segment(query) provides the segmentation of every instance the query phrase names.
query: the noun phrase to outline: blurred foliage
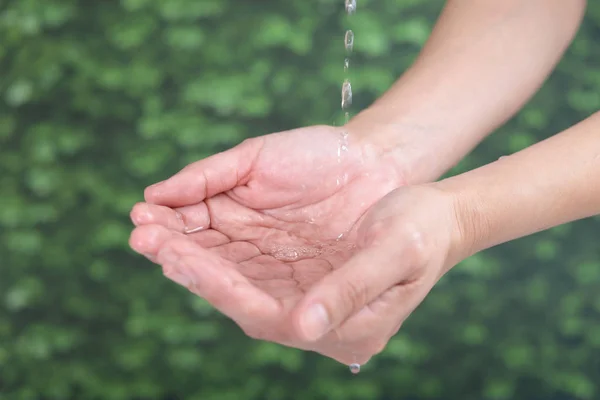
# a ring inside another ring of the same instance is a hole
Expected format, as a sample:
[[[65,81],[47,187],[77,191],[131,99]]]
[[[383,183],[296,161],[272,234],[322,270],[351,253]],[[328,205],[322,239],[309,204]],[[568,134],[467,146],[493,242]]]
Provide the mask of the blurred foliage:
[[[192,0],[0,0],[0,400],[76,399],[151,400],[326,399],[600,399],[600,262],[597,219],[578,222],[486,251],[467,260],[442,280],[389,346],[356,376],[334,361],[272,344],[252,341],[203,302],[162,278],[160,271],[127,249],[131,226],[127,215],[146,185],[165,178],[188,163],[234,145],[246,137],[317,123],[337,121],[344,49],[340,39],[349,25],[357,35],[352,67],[355,106],[362,109],[377,97],[409,66],[426,39],[444,2],[420,0],[361,0],[357,14],[348,21],[339,0],[282,1]],[[578,121],[600,107],[600,3],[589,2],[588,15],[574,45],[546,85],[519,115],[481,146],[453,172],[469,169],[523,148]]]

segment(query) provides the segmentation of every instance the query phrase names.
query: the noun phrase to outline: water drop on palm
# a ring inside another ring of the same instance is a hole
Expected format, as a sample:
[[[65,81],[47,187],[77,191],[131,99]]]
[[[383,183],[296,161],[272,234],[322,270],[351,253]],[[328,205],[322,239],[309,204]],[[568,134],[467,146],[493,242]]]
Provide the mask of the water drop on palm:
[[[349,368],[351,373],[356,374],[358,374],[359,373],[361,368],[360,364],[356,363],[352,363],[354,364],[350,364]]]

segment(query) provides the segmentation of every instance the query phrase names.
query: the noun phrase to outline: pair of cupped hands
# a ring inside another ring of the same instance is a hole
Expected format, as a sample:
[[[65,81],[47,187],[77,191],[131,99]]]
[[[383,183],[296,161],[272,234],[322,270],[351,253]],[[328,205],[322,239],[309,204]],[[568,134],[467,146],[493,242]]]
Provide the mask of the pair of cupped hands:
[[[345,364],[364,363],[384,349],[389,340],[442,276],[466,255],[456,216],[456,204],[451,196],[426,183],[409,186],[411,166],[405,165],[397,155],[346,134],[343,127],[315,126],[249,139],[231,149],[191,164],[170,178],[147,188],[144,193],[145,201],[134,206],[131,216],[135,226],[129,242],[133,249],[161,266],[165,276],[206,300],[219,311],[231,319],[250,337],[322,354]]]

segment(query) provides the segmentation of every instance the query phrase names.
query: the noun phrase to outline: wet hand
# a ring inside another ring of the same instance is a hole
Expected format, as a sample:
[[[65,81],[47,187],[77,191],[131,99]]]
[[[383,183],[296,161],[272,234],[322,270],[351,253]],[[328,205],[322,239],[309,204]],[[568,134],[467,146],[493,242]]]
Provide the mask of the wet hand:
[[[301,343],[311,343],[316,351],[335,358],[342,362],[362,364],[385,349],[388,342],[398,331],[403,323],[418,306],[437,282],[448,270],[470,254],[470,248],[460,229],[458,207],[454,197],[431,186],[411,186],[397,189],[386,196],[369,210],[357,228],[353,238],[355,247],[349,260],[314,284],[293,309],[289,318]],[[335,352],[340,349],[344,349],[343,358],[337,358]]]
[[[162,264],[165,275],[208,300],[219,310],[234,320],[252,337],[278,338],[280,343],[307,349],[316,347],[311,343],[303,344],[295,327],[283,322],[310,289],[324,277],[342,266],[355,252],[358,224],[369,207],[395,188],[404,185],[404,175],[396,160],[376,147],[347,136],[341,128],[319,126],[270,135],[246,141],[232,149],[190,165],[171,178],[146,190],[146,202],[136,205],[132,211],[132,219],[137,227],[132,233],[130,243],[135,250]],[[348,349],[340,348],[329,355],[341,361],[348,359]]]
[[[233,250],[232,243],[210,247],[207,236],[201,240],[161,227],[144,226],[134,235],[141,235],[152,230],[152,236],[147,243],[156,251],[156,261],[162,265],[165,275],[208,301],[219,310],[231,318],[251,337],[301,349],[315,351],[346,364],[363,364],[385,348],[388,341],[446,271],[466,256],[464,243],[456,224],[455,204],[450,196],[431,188],[409,187],[394,190],[370,209],[346,237],[318,255],[284,263],[273,256],[261,255],[248,260],[239,260],[242,252],[226,251],[227,246]]]

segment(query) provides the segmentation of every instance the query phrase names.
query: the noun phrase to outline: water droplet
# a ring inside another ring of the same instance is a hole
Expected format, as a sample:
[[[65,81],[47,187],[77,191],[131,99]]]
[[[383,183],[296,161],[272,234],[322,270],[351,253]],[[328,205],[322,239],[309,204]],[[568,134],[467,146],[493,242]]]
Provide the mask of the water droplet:
[[[349,80],[345,80],[342,87],[342,98],[341,105],[342,109],[347,109],[352,103],[352,89],[351,84]]]
[[[273,257],[280,261],[295,261],[299,258],[299,254],[296,250],[288,248],[279,248],[272,252]]]
[[[340,150],[344,152],[348,151],[348,136],[349,136],[348,132],[344,131],[341,132],[340,145]]]
[[[351,52],[352,52],[354,43],[354,34],[352,30],[347,30],[349,31],[346,31],[344,39],[344,44],[346,51]]]
[[[356,363],[352,363],[354,364],[350,364],[349,368],[351,373],[356,374],[358,374],[359,373],[361,368],[360,364]]]
[[[357,7],[356,0],[345,0],[345,7],[346,11],[349,15],[353,14],[356,10],[356,5]]]
[[[349,136],[348,132],[342,131],[340,134],[340,138],[339,140],[337,152],[338,162],[341,163],[342,161],[342,153],[344,153],[348,151],[348,147],[349,145],[348,140],[348,136]]]
[[[349,58],[345,58],[344,63],[344,72],[348,72],[349,68],[350,62]]]

